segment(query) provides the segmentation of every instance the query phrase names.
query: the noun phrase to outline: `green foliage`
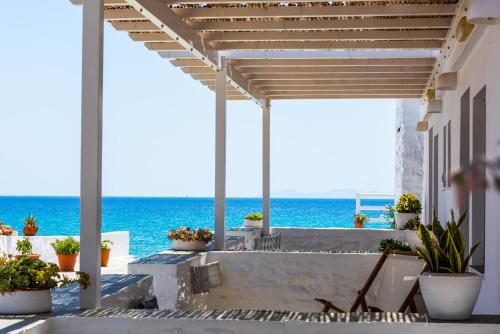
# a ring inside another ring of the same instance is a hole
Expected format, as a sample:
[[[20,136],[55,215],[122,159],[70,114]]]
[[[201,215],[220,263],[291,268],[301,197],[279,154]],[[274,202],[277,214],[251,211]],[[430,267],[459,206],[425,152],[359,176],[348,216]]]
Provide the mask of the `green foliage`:
[[[394,211],[395,211],[393,206],[389,204],[390,205],[386,205],[385,208],[384,212],[382,215],[382,216],[386,221],[386,222],[391,224],[393,229],[396,229],[396,225]]]
[[[80,249],[80,243],[72,237],[69,237],[62,240],[58,239],[54,241],[51,245],[56,253],[57,254],[70,255],[79,253]]]
[[[383,252],[386,248],[389,248],[393,250],[407,251],[411,251],[411,249],[409,245],[405,242],[399,241],[400,240],[388,239],[384,239],[380,241],[380,245],[379,250]]]
[[[110,249],[112,244],[114,243],[110,240],[103,240],[101,243],[101,249]]]
[[[22,254],[23,255],[31,255],[32,253],[32,244],[29,239],[28,237],[24,237],[24,238],[17,241],[16,244],[16,250]]]
[[[405,225],[403,229],[408,230],[412,230],[417,231],[421,223],[420,221],[420,217],[419,216],[415,216],[415,217],[410,218],[406,224]]]
[[[176,230],[170,230],[168,233],[168,239],[171,240],[194,241],[200,241],[206,243],[212,240],[213,234],[209,228],[199,229],[194,230],[188,227],[181,227]]]
[[[77,276],[74,280],[64,276],[61,278],[59,267],[55,264],[46,262],[39,260],[33,260],[24,256],[17,260],[12,260],[8,259],[0,263],[0,293],[9,292],[18,289],[38,289],[36,290],[50,289],[59,286],[63,287],[71,284],[78,283],[85,289],[90,285],[89,275],[82,272],[76,272]]]
[[[244,218],[245,219],[257,221],[258,220],[262,220],[263,218],[263,217],[262,213],[249,213],[251,214],[247,214]]]
[[[421,212],[421,204],[419,200],[417,199],[415,195],[407,193],[404,193],[399,199],[396,205],[395,211],[401,213],[415,213],[420,214]]]
[[[468,254],[466,250],[466,243],[460,227],[465,220],[467,212],[465,212],[456,223],[453,211],[451,211],[451,218],[444,228],[441,225],[434,212],[431,232],[424,224],[420,224],[418,231],[418,236],[422,241],[423,247],[417,247],[417,254],[427,263],[430,272],[437,273],[462,273],[466,271],[471,257],[474,252],[477,248],[478,244],[474,245]]]
[[[368,215],[364,214],[356,214],[354,218],[358,223],[364,223],[368,221],[369,219]]]
[[[29,214],[25,219],[24,222],[25,226],[36,226],[37,219],[33,214]]]

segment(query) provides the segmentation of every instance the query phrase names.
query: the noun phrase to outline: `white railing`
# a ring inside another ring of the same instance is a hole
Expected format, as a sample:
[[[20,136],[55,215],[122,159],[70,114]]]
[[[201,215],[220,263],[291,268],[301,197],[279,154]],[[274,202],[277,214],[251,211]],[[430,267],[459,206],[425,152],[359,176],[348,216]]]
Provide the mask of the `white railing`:
[[[385,206],[361,206],[361,199],[393,199],[395,194],[387,193],[356,193],[356,214],[360,214],[364,211],[385,211]],[[385,218],[379,217],[381,218],[369,218],[369,223],[386,222]]]

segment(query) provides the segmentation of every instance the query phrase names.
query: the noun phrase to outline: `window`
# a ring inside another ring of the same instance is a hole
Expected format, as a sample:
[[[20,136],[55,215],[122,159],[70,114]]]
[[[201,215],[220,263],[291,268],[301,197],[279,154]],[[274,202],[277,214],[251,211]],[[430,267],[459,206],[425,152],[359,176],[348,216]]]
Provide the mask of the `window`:
[[[446,124],[443,128],[443,167],[441,176],[442,186],[443,191],[447,188],[448,184],[447,180],[448,178],[448,168],[447,149],[448,151],[447,142],[448,138],[447,133],[447,126]]]
[[[470,89],[467,89],[465,93],[461,96],[460,111],[460,142],[459,159],[461,168],[465,168],[469,165],[470,161]],[[470,214],[469,214],[462,225],[462,231],[467,244],[470,248]],[[459,209],[461,213],[469,209],[469,202],[468,198],[462,205]]]

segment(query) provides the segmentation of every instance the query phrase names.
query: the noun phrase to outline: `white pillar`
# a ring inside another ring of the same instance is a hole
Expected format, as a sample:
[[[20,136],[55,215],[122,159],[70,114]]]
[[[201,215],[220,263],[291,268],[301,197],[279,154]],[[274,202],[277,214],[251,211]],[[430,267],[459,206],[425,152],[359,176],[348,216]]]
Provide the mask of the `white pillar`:
[[[103,40],[104,0],[84,0],[83,4],[82,75],[82,108],[81,131],[81,173],[80,196],[80,236],[81,240],[80,263],[80,270],[90,274],[91,286],[87,290],[80,289],[80,308],[94,308],[100,306],[100,293],[101,289],[100,280],[101,269],[100,264],[101,210],[101,183],[102,161],[102,93],[103,71]]]
[[[215,163],[215,248],[218,250],[224,250],[225,240],[225,236],[226,190],[226,92],[227,70],[225,57],[221,57],[220,64],[221,70],[216,73],[216,118]]]
[[[262,173],[263,181],[263,194],[262,198],[263,212],[263,232],[267,235],[270,231],[270,104],[268,99],[263,107],[263,150],[263,169]]]

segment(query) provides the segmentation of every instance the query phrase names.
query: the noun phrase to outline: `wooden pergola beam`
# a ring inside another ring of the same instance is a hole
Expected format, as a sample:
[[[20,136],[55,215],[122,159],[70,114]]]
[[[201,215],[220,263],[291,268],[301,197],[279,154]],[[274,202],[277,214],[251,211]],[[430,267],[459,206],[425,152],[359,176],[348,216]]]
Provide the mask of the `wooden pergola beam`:
[[[414,41],[315,41],[311,42],[307,41],[286,41],[264,42],[214,42],[210,44],[218,50],[316,50],[347,49],[440,49],[443,42],[438,40],[418,40]]]
[[[315,95],[324,95],[328,94],[337,95],[343,94],[347,95],[351,94],[358,95],[390,95],[394,96],[401,95],[418,95],[423,93],[423,89],[411,90],[391,90],[369,89],[348,90],[340,89],[329,89],[325,90],[321,89],[318,89],[314,91],[289,91],[285,90],[277,91],[266,91],[265,95],[270,97],[276,95],[298,95],[302,94]]]
[[[359,80],[361,81],[371,79],[415,79],[428,80],[429,74],[425,73],[347,73],[325,74],[320,73],[316,74],[303,74],[298,73],[294,74],[262,74],[248,75],[249,79],[253,82],[279,80],[297,81],[306,80],[323,80],[344,79]],[[200,80],[214,79],[214,74],[192,74],[191,76],[195,79]]]
[[[349,73],[424,73],[429,75],[432,70],[432,66],[347,66],[329,67],[299,66],[294,67],[235,67],[242,75],[267,74],[291,74],[295,73],[306,74],[313,74],[317,73],[324,74]],[[182,67],[182,69],[185,73],[196,74],[205,74],[214,73],[213,69],[206,67],[198,67]]]
[[[323,80],[312,80],[271,80],[267,81],[263,80],[253,82],[253,85],[257,88],[274,87],[272,86],[281,87],[311,87],[334,86],[357,86],[362,85],[375,87],[383,85],[398,86],[418,86],[418,87],[426,85],[428,79],[367,79],[363,80],[355,79],[352,80],[348,79],[343,79],[331,80],[327,79]],[[201,81],[204,85],[213,85],[215,81],[212,79],[206,79]]]
[[[315,31],[277,32],[206,32],[201,34],[202,38],[207,41],[233,42],[264,41],[318,41],[341,40],[442,40],[446,39],[447,30],[430,30],[418,29],[420,30],[382,31]]]
[[[331,66],[433,66],[436,58],[346,58],[344,59],[340,58],[338,59],[229,59],[229,65],[237,67],[283,67],[306,66],[328,67]],[[192,62],[182,60],[173,64],[176,66],[195,66],[193,61]]]
[[[365,90],[390,91],[402,91],[411,90],[413,91],[418,90],[422,93],[425,88],[425,85],[327,85],[317,86],[313,85],[293,86],[283,86],[279,85],[273,86],[268,86],[260,85],[255,87],[263,91],[267,92],[282,91],[314,91],[318,90],[323,91],[329,90],[334,91],[361,91]]]
[[[152,51],[157,51],[159,48],[163,51],[184,51],[185,49],[183,46],[176,42],[147,42],[145,43],[144,43],[147,48]]]
[[[451,22],[451,17],[431,17],[429,18],[407,18],[403,19],[397,18],[383,18],[343,19],[295,20],[256,20],[250,21],[246,20],[242,21],[223,21],[219,20],[211,21],[198,21],[188,20],[187,23],[194,29],[200,31],[274,31],[300,30],[303,31],[312,30],[316,31],[321,30],[374,29],[418,29],[441,28],[448,29]]]
[[[267,96],[272,100],[280,100],[284,99],[288,100],[295,99],[305,99],[309,100],[316,99],[383,99],[406,98],[420,98],[423,94],[408,94],[396,95],[392,94],[388,95],[380,95],[376,94],[370,95],[364,95],[358,94],[360,95],[336,94],[338,95],[332,94],[317,95],[303,94],[298,95],[279,95]]]
[[[142,42],[175,42],[175,40],[168,35],[162,32],[129,32],[129,36],[133,41]]]
[[[185,19],[217,19],[240,18],[267,18],[314,17],[318,18],[323,17],[343,17],[347,16],[356,17],[379,16],[435,16],[454,15],[456,8],[456,4],[410,4],[404,5],[382,4],[380,5],[362,6],[286,6],[240,7],[218,7],[196,8],[173,8],[174,13]]]

